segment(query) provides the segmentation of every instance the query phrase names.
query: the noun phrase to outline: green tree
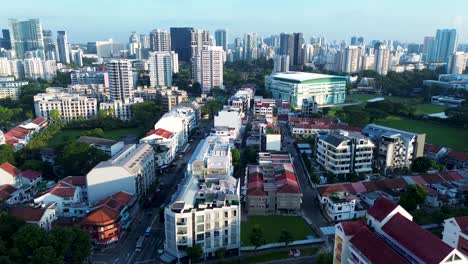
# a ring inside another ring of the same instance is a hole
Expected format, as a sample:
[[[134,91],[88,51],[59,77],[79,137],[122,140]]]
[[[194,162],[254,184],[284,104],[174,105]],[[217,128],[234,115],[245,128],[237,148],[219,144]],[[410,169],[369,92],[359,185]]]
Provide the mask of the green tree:
[[[22,227],[14,234],[13,238],[14,242],[14,246],[18,251],[20,259],[24,262],[26,262],[36,248],[43,246],[46,242],[45,235],[45,230],[36,225],[28,224]]]
[[[244,153],[245,159],[247,162],[248,163],[256,163],[257,159],[257,150],[253,147],[249,147],[245,149]]]
[[[429,158],[425,157],[416,157],[412,162],[410,167],[412,172],[419,173],[426,173],[432,166],[432,162]]]
[[[132,119],[132,123],[147,130],[151,129],[154,125],[160,118],[162,113],[162,109],[160,105],[156,104],[157,103],[152,101],[145,102],[133,105],[131,106],[133,118]]]
[[[8,162],[14,165],[15,165],[14,147],[9,145],[0,145],[0,164],[5,163],[3,162]]]
[[[25,170],[30,169],[38,171],[44,171],[45,169],[45,165],[43,161],[36,159],[28,159],[30,160],[25,160],[21,166],[20,167],[21,170]]]
[[[256,250],[259,246],[266,244],[266,241],[264,237],[263,229],[260,227],[261,226],[255,225],[252,229],[249,235],[249,239],[253,246],[254,244]]]
[[[56,122],[60,120],[61,119],[61,115],[59,110],[55,109],[54,109],[50,111],[50,119],[54,122]]]
[[[63,260],[62,260],[59,255],[58,257],[53,247],[51,246],[42,246],[38,248],[36,248],[33,252],[32,259],[32,263],[35,264],[58,264],[63,263]]]
[[[67,254],[65,254],[65,261],[69,263],[78,263],[76,264],[83,263],[83,262],[91,253],[91,246],[89,236],[77,227],[74,227],[70,228],[74,235],[73,238],[74,238],[69,249]]]
[[[195,243],[192,247],[188,247],[186,250],[186,252],[188,256],[190,261],[195,260],[195,261],[201,258],[202,254],[203,254],[203,250],[202,248],[199,244]]]
[[[72,142],[65,146],[62,152],[57,161],[57,164],[63,168],[65,175],[85,175],[96,165],[100,162],[109,159],[109,155],[95,148],[83,143],[76,142]]]
[[[80,134],[83,136],[96,137],[100,138],[104,138],[105,133],[103,129],[101,128],[96,128],[94,129],[85,131],[82,133]]]
[[[399,204],[404,208],[409,211],[412,211],[416,209],[418,205],[419,205],[425,202],[428,193],[425,187],[422,186],[418,184],[414,184],[409,186],[405,192],[400,196]]]
[[[240,154],[239,150],[235,148],[231,148],[232,161],[232,165],[233,165],[235,169],[239,169],[241,160]]]
[[[284,229],[281,232],[280,236],[278,241],[283,243],[287,246],[293,241],[293,237],[291,233],[288,230]]]
[[[319,264],[332,264],[333,262],[333,254],[328,252],[329,253],[322,253],[317,256],[316,263]]]

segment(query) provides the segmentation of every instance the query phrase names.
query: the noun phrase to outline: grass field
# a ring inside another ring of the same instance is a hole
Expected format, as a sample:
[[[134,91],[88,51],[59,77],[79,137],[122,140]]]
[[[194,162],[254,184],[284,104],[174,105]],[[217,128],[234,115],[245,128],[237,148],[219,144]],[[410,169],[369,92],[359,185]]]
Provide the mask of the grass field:
[[[245,263],[249,264],[280,260],[287,259],[293,259],[293,257],[288,256],[289,248],[285,248],[281,249],[277,249],[273,252],[264,253],[264,254],[260,253],[248,256],[242,256],[236,260],[232,260],[220,261],[220,263],[225,264],[235,264],[240,263],[245,264]],[[300,247],[301,256],[311,256],[316,254],[321,248],[317,246],[313,246],[311,247]]]
[[[293,240],[301,240],[306,239],[308,235],[317,236],[314,232],[301,217],[295,216],[288,216],[272,215],[270,216],[249,216],[247,221],[242,221],[241,237],[241,241],[243,246],[250,246],[252,245],[249,240],[249,236],[254,226],[257,225],[262,228],[264,236],[266,243],[277,243],[279,239],[282,230],[284,229],[288,230],[293,237]]]
[[[73,141],[80,137],[82,133],[87,130],[79,129],[63,129],[54,139],[49,142],[49,147],[54,147],[66,144],[68,142]],[[141,136],[144,132],[139,128],[120,128],[118,129],[109,130],[105,131],[104,138],[118,140],[128,135],[133,135],[137,137]]]
[[[442,146],[446,146],[459,151],[468,151],[468,140],[464,140],[468,134],[468,129],[453,127],[433,121],[423,120],[415,120],[394,116],[390,116],[385,119],[376,121],[377,124],[379,124],[402,130],[420,133],[426,133],[426,142]]]

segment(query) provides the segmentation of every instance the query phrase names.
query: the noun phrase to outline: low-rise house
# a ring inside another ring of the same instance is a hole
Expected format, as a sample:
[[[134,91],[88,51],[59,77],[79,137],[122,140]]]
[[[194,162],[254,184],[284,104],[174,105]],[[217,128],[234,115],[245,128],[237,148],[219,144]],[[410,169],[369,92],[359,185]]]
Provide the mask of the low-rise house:
[[[80,136],[77,140],[77,142],[83,143],[89,145],[98,149],[104,152],[110,156],[112,157],[113,156],[117,154],[124,146],[124,142],[122,141],[118,141],[107,139],[94,137],[84,136]]]
[[[442,240],[447,244],[452,247],[457,249],[468,258],[468,216],[460,216],[458,217],[454,217],[444,220],[443,224],[444,228],[442,235]]]
[[[63,181],[59,181],[53,188],[38,197],[34,199],[34,204],[43,206],[47,206],[54,203],[56,206],[57,215],[63,217],[83,217],[86,213],[88,209],[87,205],[83,201],[81,188],[72,185],[68,183]]]
[[[458,250],[446,244],[440,239],[412,221],[413,217],[404,209],[385,198],[381,198],[368,210],[365,221],[342,222],[335,226],[335,237],[333,263],[363,263],[367,264],[374,263],[449,263],[458,264],[467,263],[468,259]]]
[[[366,211],[363,207],[359,205],[359,201],[354,195],[349,193],[345,191],[337,191],[329,195],[326,200],[325,211],[330,218],[331,219],[337,221],[349,220],[361,217],[365,215]]]
[[[446,155],[449,150],[447,148],[439,146],[426,143],[424,146],[424,156],[432,160],[439,161]]]
[[[178,141],[176,140],[175,133],[169,131],[162,128],[157,128],[159,129],[150,130],[144,138],[140,139],[140,143],[147,143],[154,147],[155,157],[155,164],[158,169],[164,169],[168,167],[175,159],[178,147]]]
[[[131,194],[124,192],[119,192],[97,203],[83,219],[81,220],[80,225],[83,231],[89,234],[92,243],[99,246],[105,246],[118,241],[133,220],[133,216],[132,212],[134,211],[132,207],[136,206],[136,201]]]
[[[275,99],[265,98],[254,99],[254,114],[257,118],[262,116],[267,117],[271,117],[274,115],[276,107],[276,103]]]
[[[448,152],[443,159],[443,163],[445,163],[449,169],[467,169],[468,167],[468,154],[467,152],[463,152],[450,150]]]
[[[88,192],[87,194],[87,189],[86,176],[68,176],[64,178],[61,181],[69,184],[76,187],[79,187],[81,191],[81,195],[83,202],[87,203]]]
[[[15,149],[20,149],[29,143],[34,133],[37,133],[46,128],[48,124],[47,120],[39,116],[37,119],[31,120],[26,121],[21,124],[10,130],[4,134],[5,144],[10,145],[15,147]]]
[[[0,185],[8,184],[16,186],[21,186],[21,180],[19,176],[22,172],[14,166],[8,162],[6,162],[0,165]]]
[[[10,208],[8,212],[13,216],[26,222],[26,223],[38,225],[38,226],[47,230],[51,230],[53,223],[58,219],[56,211],[56,206],[53,202],[52,204],[42,207],[16,207]]]

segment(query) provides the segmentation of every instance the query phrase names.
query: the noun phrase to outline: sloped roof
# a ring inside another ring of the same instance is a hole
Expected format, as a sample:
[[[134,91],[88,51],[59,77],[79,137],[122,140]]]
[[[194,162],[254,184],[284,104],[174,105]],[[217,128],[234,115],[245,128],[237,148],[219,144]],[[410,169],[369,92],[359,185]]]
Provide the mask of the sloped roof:
[[[358,250],[368,259],[374,264],[400,263],[406,263],[408,262],[383,241],[380,239],[366,227],[362,227],[358,233],[351,238],[350,243]]]
[[[85,186],[86,184],[86,176],[67,176],[67,177],[61,180],[62,181],[74,186]]]
[[[390,236],[405,248],[426,263],[439,263],[453,251],[454,249],[432,234],[415,223],[398,213],[397,212],[382,228],[383,231]]]
[[[9,174],[13,177],[15,177],[22,173],[21,172],[21,171],[14,166],[8,162],[4,162],[4,163],[0,165],[0,169],[1,169]]]
[[[75,193],[76,189],[76,187],[70,185],[65,183],[60,182],[50,190],[49,193],[59,197],[73,197]]]
[[[398,206],[392,202],[387,198],[385,197],[381,197],[381,198],[377,200],[374,204],[367,212],[367,213],[373,217],[378,221],[381,221]]]
[[[168,139],[172,137],[173,135],[173,133],[169,131],[162,128],[156,128],[158,129],[153,129],[149,131],[146,135],[146,136],[155,135],[160,136],[166,139]]]
[[[17,188],[9,184],[5,184],[5,185],[0,186],[0,201],[3,201],[8,199],[12,193],[16,191],[17,189]]]
[[[103,206],[93,211],[86,216],[81,222],[81,224],[85,224],[102,225],[108,224],[117,220],[120,215],[119,213],[106,206]]]
[[[40,221],[46,210],[45,208],[41,208],[23,207],[14,207],[9,210],[10,214],[19,219],[23,220],[27,222],[35,222]]]
[[[458,217],[455,217],[455,221],[456,221],[461,230],[465,230],[468,229],[468,216],[462,216]]]
[[[334,185],[320,186],[318,189],[318,191],[321,197],[327,196],[332,193],[338,191],[347,191],[353,194],[356,194],[356,191],[351,184],[336,184]]]
[[[31,123],[33,123],[37,125],[42,125],[47,122],[47,120],[41,117],[38,117],[31,121]]]
[[[24,171],[21,174],[22,177],[26,178],[31,181],[32,181],[41,176],[42,176],[42,173],[38,171],[29,169]]]
[[[447,155],[447,157],[451,158],[456,160],[463,161],[467,162],[468,160],[468,154],[467,152],[453,151],[449,151]]]
[[[359,221],[354,221],[342,222],[341,225],[345,234],[345,235],[350,236],[348,235],[353,235],[358,232],[359,232],[360,229],[365,226],[365,222],[361,220],[357,220]]]
[[[424,152],[437,153],[444,147],[439,146],[426,143],[424,146]]]

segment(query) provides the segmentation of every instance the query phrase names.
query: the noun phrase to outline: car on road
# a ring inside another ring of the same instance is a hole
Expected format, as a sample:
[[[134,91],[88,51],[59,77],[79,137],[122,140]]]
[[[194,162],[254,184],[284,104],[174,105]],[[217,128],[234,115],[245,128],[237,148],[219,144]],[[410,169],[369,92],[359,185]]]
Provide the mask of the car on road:
[[[142,234],[138,239],[136,244],[136,248],[135,250],[136,252],[140,252],[142,251],[145,238],[144,234],[143,236]]]

